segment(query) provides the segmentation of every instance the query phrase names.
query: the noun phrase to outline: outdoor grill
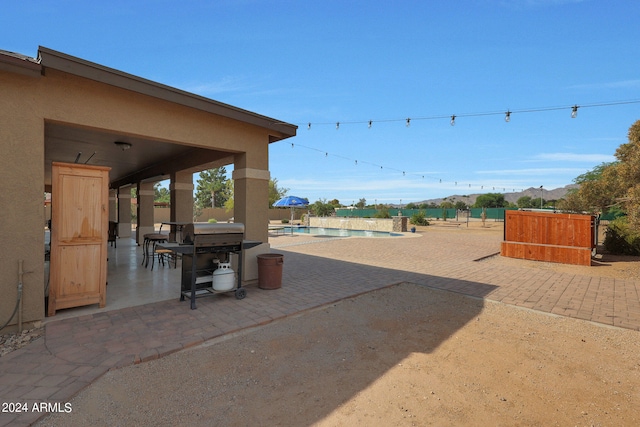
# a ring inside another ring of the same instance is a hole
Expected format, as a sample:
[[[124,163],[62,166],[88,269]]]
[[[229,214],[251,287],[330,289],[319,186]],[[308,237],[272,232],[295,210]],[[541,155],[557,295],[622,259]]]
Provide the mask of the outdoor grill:
[[[212,287],[214,273],[219,263],[229,263],[231,254],[238,254],[236,286],[230,290],[235,292],[236,298],[243,299],[246,295],[246,290],[242,288],[242,251],[261,244],[261,242],[244,240],[244,225],[239,223],[195,223],[183,225],[182,233],[182,243],[176,243],[159,245],[182,255],[182,272],[180,300],[184,301],[187,296],[190,300],[192,309],[196,308],[195,300],[199,297],[221,293]]]

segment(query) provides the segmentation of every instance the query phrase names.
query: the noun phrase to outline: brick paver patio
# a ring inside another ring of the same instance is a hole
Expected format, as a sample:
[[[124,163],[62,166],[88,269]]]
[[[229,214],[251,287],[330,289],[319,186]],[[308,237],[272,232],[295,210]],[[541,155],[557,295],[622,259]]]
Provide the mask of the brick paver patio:
[[[229,333],[264,324],[363,293],[405,282],[410,282],[550,313],[636,330],[640,329],[639,281],[614,279],[596,276],[597,270],[583,270],[594,274],[559,273],[549,269],[531,267],[531,263],[493,257],[499,250],[501,235],[442,231],[436,230],[405,238],[334,239],[281,235],[271,239],[273,251],[284,254],[283,287],[277,290],[264,290],[248,286],[248,297],[240,301],[228,293],[198,300],[198,310],[190,310],[188,302],[181,302],[177,299],[61,320],[47,322],[45,337],[0,359],[0,402],[26,403],[30,410],[35,402],[67,402],[77,393],[110,369],[151,360]],[[25,413],[0,413],[0,425],[29,425],[45,414],[30,411]]]

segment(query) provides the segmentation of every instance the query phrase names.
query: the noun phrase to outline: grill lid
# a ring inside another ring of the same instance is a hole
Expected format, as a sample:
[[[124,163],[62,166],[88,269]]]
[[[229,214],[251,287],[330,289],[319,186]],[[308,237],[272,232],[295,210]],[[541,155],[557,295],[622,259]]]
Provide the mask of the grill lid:
[[[244,233],[244,224],[238,223],[193,223],[185,225],[182,231],[183,242],[191,245],[194,241],[195,236],[202,235],[213,235],[230,234],[239,235],[240,240],[242,240]]]

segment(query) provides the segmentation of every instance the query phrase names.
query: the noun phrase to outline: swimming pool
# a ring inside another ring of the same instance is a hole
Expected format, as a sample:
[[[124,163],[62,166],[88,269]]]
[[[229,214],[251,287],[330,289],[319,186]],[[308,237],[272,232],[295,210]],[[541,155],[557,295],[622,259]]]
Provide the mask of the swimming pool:
[[[298,233],[322,236],[343,237],[391,237],[402,236],[403,234],[399,233],[364,230],[355,230],[332,228],[318,227],[288,226],[283,228],[285,233]]]

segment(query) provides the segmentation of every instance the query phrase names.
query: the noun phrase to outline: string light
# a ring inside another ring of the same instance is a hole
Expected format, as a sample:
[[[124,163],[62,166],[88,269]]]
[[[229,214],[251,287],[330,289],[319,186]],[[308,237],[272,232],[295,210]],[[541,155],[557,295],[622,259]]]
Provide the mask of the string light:
[[[604,107],[628,104],[636,104],[640,103],[640,99],[633,100],[625,100],[595,103],[570,106],[555,106],[532,108],[517,109],[513,111],[509,110],[481,112],[471,113],[466,113],[454,115],[441,115],[418,117],[398,119],[391,119],[377,120],[377,122],[396,122],[403,121],[407,127],[411,121],[424,120],[449,119],[452,126],[455,126],[455,119],[461,117],[476,117],[494,115],[503,115],[506,122],[510,122],[511,113],[531,113],[544,112],[558,110],[563,110],[567,108],[571,108],[571,117],[576,119],[579,108],[598,107]],[[364,121],[332,122],[328,123],[314,123],[317,125],[335,124],[337,130],[341,124],[351,124],[366,123],[370,129],[374,120],[366,120]],[[309,131],[311,128],[311,122],[304,123]]]
[[[576,118],[577,116],[579,106],[575,105],[572,107],[571,118]]]
[[[455,127],[455,119],[458,117],[467,117],[493,115],[500,114],[504,114],[505,122],[510,122],[511,110],[501,112],[472,113],[447,116],[441,116],[410,118],[402,119],[409,128],[411,120],[424,120],[450,118],[450,125]],[[640,103],[640,100],[629,100],[627,101],[616,101],[605,103],[587,104],[579,105],[575,104],[571,107],[571,117],[576,119],[579,108],[612,106],[626,104],[635,104]],[[524,113],[539,112],[564,109],[568,107],[545,107],[543,108],[515,110],[516,113]],[[325,157],[329,156],[329,152],[298,144],[299,147],[307,148],[324,153]],[[369,128],[372,128],[373,120],[361,122],[341,122],[346,124],[361,123],[367,123]],[[386,169],[402,172],[403,176],[407,175],[406,171],[387,167]],[[400,120],[378,120],[378,122],[396,122]],[[336,130],[339,130],[341,121],[335,122]],[[348,159],[349,158],[340,155],[332,154],[332,156]],[[306,122],[307,129],[311,130],[311,122]],[[379,166],[381,170],[385,168],[381,165],[370,164],[374,166]],[[423,180],[425,175],[412,174],[410,175],[420,176]],[[295,144],[291,142],[291,149],[295,148]],[[358,160],[354,160],[355,165],[358,165]],[[492,186],[493,191],[496,191],[496,187]],[[442,184],[442,178],[437,181]],[[456,187],[459,181],[454,181]],[[484,190],[484,184],[479,187]],[[325,125],[329,123],[315,123]],[[506,192],[506,188],[503,188],[503,192]],[[471,184],[467,184],[471,188]],[[511,191],[515,192],[515,188]]]

